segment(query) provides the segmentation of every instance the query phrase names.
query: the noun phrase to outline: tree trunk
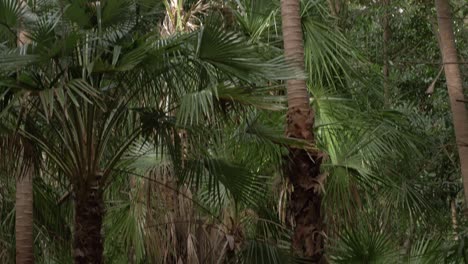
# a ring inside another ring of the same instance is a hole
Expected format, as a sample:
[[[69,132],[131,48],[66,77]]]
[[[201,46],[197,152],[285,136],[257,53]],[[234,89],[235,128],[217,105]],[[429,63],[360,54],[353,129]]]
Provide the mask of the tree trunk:
[[[22,140],[22,155],[20,163],[21,163],[18,167],[19,172],[16,182],[16,202],[15,206],[16,210],[15,222],[16,244],[16,264],[29,264],[34,263],[34,250],[33,227],[33,184],[34,166],[32,163],[32,147],[27,140]]]
[[[99,264],[103,263],[103,237],[101,233],[102,222],[104,213],[104,207],[102,191],[97,187],[82,188],[83,192],[76,193],[75,204],[74,242],[73,247],[73,256],[76,264]]]
[[[324,241],[321,208],[322,195],[317,187],[317,180],[319,180],[321,159],[318,152],[308,152],[304,149],[290,148],[285,171],[294,188],[289,207],[289,214],[293,220],[292,225],[294,229],[292,244],[295,253],[300,256],[309,258],[314,263],[319,263],[323,261]],[[314,143],[313,125],[314,121],[314,114],[311,108],[305,80],[287,80],[287,90],[288,106],[286,136],[301,139]],[[281,0],[281,9],[285,56],[289,64],[304,72],[304,53],[299,0]]]
[[[388,46],[390,39],[390,33],[391,35],[389,21],[390,20],[389,16],[390,0],[383,0],[383,5],[385,9],[383,19],[383,61],[384,95],[384,104],[387,108],[390,103],[390,97],[389,78],[390,72],[389,57],[389,53]]]
[[[456,201],[455,197],[450,197],[450,204],[451,214],[452,226],[454,234],[454,240],[458,240],[458,225],[457,214]]]
[[[468,112],[464,103],[459,101],[465,100],[462,85],[462,80],[458,64],[457,53],[452,25],[452,21],[449,0],[435,0],[439,28],[440,42],[440,48],[442,55],[449,97],[451,106],[452,116],[454,124],[455,134],[461,166],[461,171],[464,189],[465,203],[465,213],[468,214]]]
[[[343,0],[327,0],[330,10],[331,15],[336,18],[339,19],[342,14],[344,10],[343,10],[346,6],[346,2]]]
[[[330,10],[330,12],[332,15],[332,16],[336,18],[339,17],[339,7],[337,7],[337,3],[333,0],[327,0]]]
[[[33,226],[33,184],[34,166],[32,161],[33,159],[33,150],[32,146],[28,140],[24,138],[21,138],[22,155],[21,164],[19,167],[20,172],[16,182],[16,202],[15,206],[16,210],[15,223],[16,251],[16,264],[27,264],[34,263],[34,249]],[[29,42],[25,31],[20,28],[17,33],[17,46],[21,47]],[[19,5],[26,5],[25,0],[18,0]]]
[[[343,29],[346,25],[345,25],[347,13],[347,4],[346,0],[327,0],[330,11],[330,13],[335,20],[337,30]]]

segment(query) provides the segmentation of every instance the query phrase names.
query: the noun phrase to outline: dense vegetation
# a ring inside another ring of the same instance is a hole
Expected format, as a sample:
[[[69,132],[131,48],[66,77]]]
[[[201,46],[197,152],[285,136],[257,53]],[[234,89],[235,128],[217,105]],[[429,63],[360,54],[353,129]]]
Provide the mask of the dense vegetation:
[[[467,148],[468,118],[463,95],[453,93],[468,87],[468,4],[463,0],[356,0],[210,0],[103,0],[0,0],[0,263],[20,263],[396,263],[468,263],[468,194]],[[462,74],[457,80],[455,68]]]

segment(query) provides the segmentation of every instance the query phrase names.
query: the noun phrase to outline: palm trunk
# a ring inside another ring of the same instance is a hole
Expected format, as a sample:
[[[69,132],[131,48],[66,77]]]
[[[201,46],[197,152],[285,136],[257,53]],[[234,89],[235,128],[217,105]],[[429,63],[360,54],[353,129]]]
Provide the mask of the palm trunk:
[[[323,261],[324,246],[323,229],[321,207],[322,196],[316,187],[317,182],[320,172],[320,166],[321,160],[318,152],[308,152],[303,149],[291,148],[289,152],[288,163],[285,168],[285,172],[294,188],[291,198],[289,212],[293,221],[294,234],[292,240],[293,249],[296,254],[311,259],[314,264]],[[288,109],[286,135],[295,138],[304,139],[312,143],[314,142],[313,126],[314,122],[314,114],[311,108],[305,80],[288,80],[287,85]],[[281,0],[281,9],[285,56],[289,64],[304,72],[304,53],[299,0]]]
[[[95,184],[94,187],[84,188],[76,193],[75,204],[75,214],[74,233],[73,254],[74,260],[76,264],[87,264],[91,263],[95,264],[99,264],[103,263],[103,237],[101,233],[102,223],[104,212],[104,207],[102,191]]]
[[[16,264],[27,264],[34,263],[34,250],[33,227],[33,183],[34,167],[32,161],[33,150],[32,146],[28,140],[21,138],[22,152],[22,157],[19,176],[16,181],[16,200],[15,209],[16,207],[15,224],[16,252]],[[17,33],[17,46],[21,47],[29,42],[29,41],[24,30],[19,30]],[[22,5],[26,5],[25,0],[17,0]]]
[[[15,206],[16,210],[15,222],[16,244],[16,264],[29,264],[34,263],[34,251],[33,228],[33,182],[34,168],[31,157],[32,153],[32,146],[25,140],[23,140],[21,163],[18,167],[19,171],[18,177],[16,181],[16,202]]]
[[[457,53],[452,25],[452,21],[449,0],[437,0],[435,1],[437,12],[440,40],[440,48],[442,55],[449,97],[451,106],[452,116],[454,124],[455,134],[461,166],[461,171],[464,189],[465,203],[465,213],[468,214],[468,112],[463,102],[465,100],[464,97],[462,85],[462,81],[457,58]]]

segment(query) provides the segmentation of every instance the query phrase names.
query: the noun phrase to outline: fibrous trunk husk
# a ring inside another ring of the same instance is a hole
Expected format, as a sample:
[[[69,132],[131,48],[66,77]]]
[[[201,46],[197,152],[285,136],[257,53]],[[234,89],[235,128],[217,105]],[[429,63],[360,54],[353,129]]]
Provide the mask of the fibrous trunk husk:
[[[285,172],[294,188],[292,193],[288,211],[294,227],[294,232],[292,240],[292,245],[295,252],[299,256],[308,258],[313,263],[323,263],[324,246],[323,219],[321,208],[322,199],[321,188],[321,179],[320,168],[322,157],[318,151],[308,151],[304,149],[294,148],[290,148]],[[311,110],[303,110],[292,108],[288,111],[288,137],[303,138],[313,143],[313,135],[312,131],[313,119],[313,114]]]
[[[104,207],[102,191],[96,187],[92,188],[87,188],[84,193],[78,194],[75,200],[75,216],[74,237],[73,252],[74,262],[77,264],[87,264],[91,263],[95,264],[99,264],[103,263],[103,237],[101,233],[102,222],[104,213]]]

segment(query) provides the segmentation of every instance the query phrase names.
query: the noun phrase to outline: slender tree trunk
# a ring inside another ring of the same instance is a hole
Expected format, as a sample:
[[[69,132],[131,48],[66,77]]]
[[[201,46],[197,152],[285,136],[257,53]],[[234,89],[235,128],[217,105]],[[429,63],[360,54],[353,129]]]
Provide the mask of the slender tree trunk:
[[[75,220],[74,233],[73,254],[74,260],[76,264],[99,264],[103,263],[103,237],[101,233],[102,223],[104,212],[104,207],[102,190],[97,187],[92,187],[84,188],[80,191],[76,193],[75,204]]]
[[[440,48],[442,55],[444,67],[451,107],[456,139],[461,167],[461,171],[464,189],[465,203],[465,213],[468,214],[468,112],[464,103],[459,100],[465,100],[463,92],[462,81],[459,66],[457,63],[457,53],[452,25],[452,21],[449,0],[435,0],[439,28],[440,42]]]
[[[344,28],[347,14],[347,4],[346,0],[327,0],[330,11],[330,14],[335,18],[336,22],[336,28],[339,30],[343,28]]]
[[[385,9],[383,19],[383,61],[384,65],[383,65],[384,99],[384,104],[387,108],[390,103],[390,96],[389,77],[390,73],[389,56],[389,51],[388,46],[390,39],[391,32],[390,31],[390,20],[389,16],[390,0],[383,0],[383,5]]]
[[[21,160],[20,171],[19,176],[16,180],[16,200],[15,209],[16,207],[15,224],[16,250],[16,264],[27,264],[34,263],[34,250],[33,227],[33,184],[34,166],[32,160],[33,151],[32,146],[28,140],[24,138],[21,138],[22,155]],[[24,30],[20,29],[17,33],[17,46],[21,47],[27,44],[29,41]],[[18,0],[19,4],[24,6],[27,3],[23,0]]]
[[[290,203],[289,214],[293,220],[294,234],[292,240],[293,249],[297,255],[310,258],[313,263],[319,263],[323,261],[324,243],[323,228],[321,206],[322,197],[317,186],[317,180],[319,180],[321,159],[318,152],[308,152],[304,149],[290,148],[285,172],[294,187]],[[286,136],[307,140],[312,143],[314,142],[313,126],[314,122],[314,114],[311,108],[305,80],[288,80],[287,85],[288,108]],[[299,0],[281,0],[281,9],[285,56],[289,63],[304,72],[304,53]]]
[[[335,1],[333,0],[327,0],[330,10],[330,12],[332,15],[332,16],[337,18],[339,15],[339,8],[337,8],[337,5]]]
[[[450,204],[451,214],[452,226],[454,233],[454,240],[458,240],[458,224],[457,215],[456,202],[455,197],[451,198],[450,196]]]
[[[16,210],[15,222],[16,244],[16,264],[29,264],[34,263],[34,251],[33,228],[33,184],[34,166],[32,162],[32,145],[24,139],[22,143],[22,155],[20,163],[22,163],[18,167],[18,176],[16,182],[16,202],[15,206]]]
[[[346,2],[343,0],[327,0],[329,7],[331,15],[335,17],[336,18],[340,19],[340,17],[343,11],[343,9],[346,5]]]

